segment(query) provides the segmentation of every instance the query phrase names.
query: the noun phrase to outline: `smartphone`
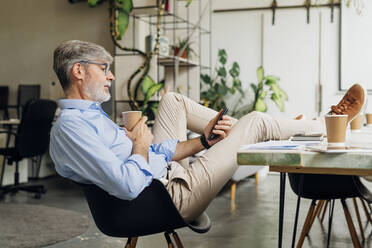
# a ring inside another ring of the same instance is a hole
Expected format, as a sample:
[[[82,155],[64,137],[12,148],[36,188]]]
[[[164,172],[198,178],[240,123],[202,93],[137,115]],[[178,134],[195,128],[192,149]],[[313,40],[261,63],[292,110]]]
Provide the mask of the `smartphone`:
[[[214,124],[212,129],[208,138],[208,140],[212,140],[217,138],[219,136],[218,134],[214,134],[212,131],[217,124],[219,120],[222,120],[224,114],[225,116],[226,112],[227,114],[228,108],[224,108],[219,114],[218,118]]]

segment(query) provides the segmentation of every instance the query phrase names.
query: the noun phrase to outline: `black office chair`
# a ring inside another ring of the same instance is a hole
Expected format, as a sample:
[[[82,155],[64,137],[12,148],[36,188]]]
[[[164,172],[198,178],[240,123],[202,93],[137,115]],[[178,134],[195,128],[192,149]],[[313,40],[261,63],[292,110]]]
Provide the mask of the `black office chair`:
[[[0,148],[0,155],[4,156],[4,165],[6,160],[8,165],[12,165],[14,161],[16,164],[14,178],[14,185],[5,186],[0,188],[0,200],[8,193],[15,193],[20,190],[37,193],[35,195],[36,199],[41,197],[41,193],[45,193],[44,185],[19,185],[19,173],[18,162],[24,158],[29,158],[41,155],[47,151],[49,143],[49,135],[57,106],[56,102],[49,100],[30,100],[25,106],[23,110],[23,115],[19,126],[16,133],[14,133],[10,130],[1,132],[16,136],[15,137],[15,143],[14,147],[9,147],[8,145],[4,148]],[[5,167],[3,164],[1,177],[3,177]]]
[[[195,221],[191,223],[186,223],[179,213],[164,185],[159,180],[153,180],[151,184],[143,190],[136,199],[129,201],[120,199],[108,194],[107,192],[94,185],[83,185],[86,198],[92,215],[96,225],[101,232],[109,236],[116,237],[123,237],[128,238],[125,248],[135,248],[138,237],[153,234],[164,232],[168,247],[174,247],[170,234],[172,234],[178,248],[183,247],[177,233],[173,230],[184,227],[188,227],[194,231],[200,233],[204,233],[210,230],[211,224],[209,217],[204,213]]]
[[[40,95],[41,87],[40,85],[18,85],[17,98],[17,104],[15,105],[8,105],[8,109],[13,108],[15,108],[17,112],[17,118],[21,120],[22,114],[22,110],[25,105],[28,101],[36,99],[40,99]]]
[[[309,232],[315,217],[316,213],[314,212],[317,200],[330,200],[329,214],[328,233],[327,247],[329,247],[334,205],[334,199],[340,199],[343,207],[345,216],[354,247],[360,247],[359,239],[358,239],[352,219],[345,200],[347,198],[361,197],[367,201],[372,203],[372,194],[366,189],[357,176],[335,175],[306,174],[294,173],[288,173],[291,188],[298,197],[292,242],[292,248],[295,244],[297,224],[301,197],[313,200],[312,201],[296,248],[302,247],[305,238]]]
[[[9,119],[8,106],[9,86],[0,86],[0,111],[3,111],[3,115],[2,119],[5,120]]]

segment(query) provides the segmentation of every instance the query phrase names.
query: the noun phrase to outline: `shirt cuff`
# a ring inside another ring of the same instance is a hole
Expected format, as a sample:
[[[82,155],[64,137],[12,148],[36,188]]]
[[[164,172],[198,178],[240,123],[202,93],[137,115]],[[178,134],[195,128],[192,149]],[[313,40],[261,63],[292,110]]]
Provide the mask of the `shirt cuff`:
[[[133,162],[138,165],[138,167],[142,170],[146,171],[148,174],[149,175],[153,175],[153,171],[152,171],[150,166],[147,162],[144,157],[138,154],[131,154],[133,155],[129,156],[126,162]]]
[[[175,152],[176,148],[177,145],[179,141],[177,140],[165,140],[162,143],[158,144],[153,144],[152,147],[153,152],[154,152],[158,154],[163,154],[165,155],[165,159],[167,163],[171,162]]]

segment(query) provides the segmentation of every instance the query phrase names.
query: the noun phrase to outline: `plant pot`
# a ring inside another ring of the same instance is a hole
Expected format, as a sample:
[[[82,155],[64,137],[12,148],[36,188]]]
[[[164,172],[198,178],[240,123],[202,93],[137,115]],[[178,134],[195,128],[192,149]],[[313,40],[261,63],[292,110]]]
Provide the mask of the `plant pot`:
[[[185,49],[180,57],[185,58],[183,59],[187,59],[188,58],[186,49]],[[177,55],[180,49],[177,47],[175,48],[174,49],[174,56],[178,56]]]

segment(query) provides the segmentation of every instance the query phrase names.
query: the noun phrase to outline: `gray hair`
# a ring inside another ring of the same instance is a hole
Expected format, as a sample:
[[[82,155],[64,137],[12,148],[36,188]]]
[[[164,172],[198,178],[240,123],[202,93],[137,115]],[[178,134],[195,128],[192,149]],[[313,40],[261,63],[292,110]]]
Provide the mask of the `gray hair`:
[[[70,87],[70,80],[71,70],[74,64],[82,60],[102,60],[103,62],[111,64],[113,60],[112,56],[102,46],[89,42],[77,40],[72,40],[61,43],[54,51],[54,59],[53,68],[60,82],[63,89],[66,90]]]

